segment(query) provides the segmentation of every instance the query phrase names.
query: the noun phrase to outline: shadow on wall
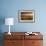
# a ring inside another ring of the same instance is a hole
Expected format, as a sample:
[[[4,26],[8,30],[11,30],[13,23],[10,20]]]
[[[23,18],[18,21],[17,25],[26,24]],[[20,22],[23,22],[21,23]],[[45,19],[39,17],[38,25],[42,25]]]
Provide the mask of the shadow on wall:
[[[0,16],[0,46],[3,46],[3,34],[5,33],[2,33],[2,26],[5,22],[5,17],[4,16]]]

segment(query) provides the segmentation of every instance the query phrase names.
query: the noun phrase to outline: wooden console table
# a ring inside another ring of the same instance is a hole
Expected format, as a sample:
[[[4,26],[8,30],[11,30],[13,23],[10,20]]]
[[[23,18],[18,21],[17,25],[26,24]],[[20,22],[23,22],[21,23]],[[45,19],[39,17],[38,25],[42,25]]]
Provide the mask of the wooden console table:
[[[43,46],[43,35],[39,32],[35,32],[36,33],[39,35],[25,35],[26,32],[11,32],[11,35],[8,35],[6,31],[4,34],[4,46]],[[34,32],[33,32],[33,33],[34,33]]]

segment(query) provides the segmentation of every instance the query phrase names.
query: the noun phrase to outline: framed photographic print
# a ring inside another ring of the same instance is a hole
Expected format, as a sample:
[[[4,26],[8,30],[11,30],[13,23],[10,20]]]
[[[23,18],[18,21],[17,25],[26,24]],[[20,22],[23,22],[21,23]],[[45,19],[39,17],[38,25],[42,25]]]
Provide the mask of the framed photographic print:
[[[27,22],[25,23],[30,22],[32,23],[35,22],[35,10],[19,10],[18,14],[19,20],[19,22]]]

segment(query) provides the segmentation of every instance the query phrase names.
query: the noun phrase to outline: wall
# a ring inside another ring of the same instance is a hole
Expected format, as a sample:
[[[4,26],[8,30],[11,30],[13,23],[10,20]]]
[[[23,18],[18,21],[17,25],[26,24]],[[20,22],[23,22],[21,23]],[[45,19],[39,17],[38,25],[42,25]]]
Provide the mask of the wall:
[[[38,31],[43,32],[43,35],[45,32],[45,36],[46,35],[45,31],[46,33],[46,0],[0,0],[0,5],[1,3],[0,8],[0,18],[4,20],[4,18],[9,17],[13,17],[15,19],[15,23],[14,26],[11,26],[11,31],[14,32],[15,30],[15,32],[19,31],[23,32],[28,31],[32,32],[30,31]],[[35,11],[35,23],[19,23],[18,20],[18,10],[25,10],[23,9],[28,10],[26,9],[30,10],[34,9]],[[8,25],[7,27],[4,23],[2,24],[1,22],[0,26],[1,24],[0,29],[1,32],[6,32],[7,31],[8,33]],[[46,43],[45,42],[45,44],[46,44]]]
[[[46,30],[46,24],[45,26],[46,22],[45,19],[46,21],[46,1],[44,0],[26,0],[28,1],[24,0],[18,0],[20,1],[16,0],[1,0],[1,15],[0,16],[5,17],[5,18],[8,17],[13,17],[15,19],[15,23],[13,27],[12,25],[11,31],[38,31],[45,32]],[[19,23],[18,20],[18,10],[24,10],[24,9],[28,10],[26,9],[30,10],[34,9],[35,11],[35,23]],[[9,31],[7,29],[9,28],[7,26],[3,24],[1,28],[2,32]]]

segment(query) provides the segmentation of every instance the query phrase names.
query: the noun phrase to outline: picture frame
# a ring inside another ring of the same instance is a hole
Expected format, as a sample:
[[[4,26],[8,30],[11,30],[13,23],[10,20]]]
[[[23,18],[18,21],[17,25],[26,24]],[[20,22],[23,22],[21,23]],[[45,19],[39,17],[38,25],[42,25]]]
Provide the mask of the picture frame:
[[[24,23],[22,22],[27,23],[31,23],[29,22],[34,23],[35,21],[35,10],[19,10],[18,12],[18,16],[19,22],[21,22]]]

